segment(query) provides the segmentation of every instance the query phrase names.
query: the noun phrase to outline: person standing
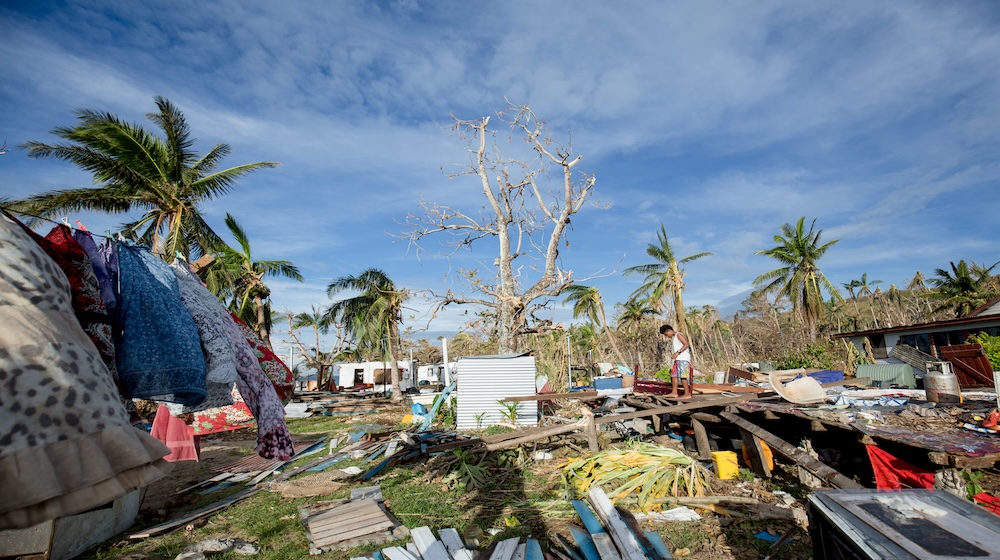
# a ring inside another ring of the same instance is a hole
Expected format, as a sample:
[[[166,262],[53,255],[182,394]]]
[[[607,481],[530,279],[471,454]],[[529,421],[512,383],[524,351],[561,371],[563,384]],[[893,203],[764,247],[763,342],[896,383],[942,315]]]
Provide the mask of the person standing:
[[[674,330],[673,326],[664,324],[659,329],[660,334],[671,339],[672,347],[672,352],[671,356],[673,363],[671,370],[671,392],[665,397],[688,399],[693,396],[693,368],[689,341],[687,337],[681,333]],[[679,379],[682,386],[685,372],[688,376],[687,387],[682,397],[678,392]]]

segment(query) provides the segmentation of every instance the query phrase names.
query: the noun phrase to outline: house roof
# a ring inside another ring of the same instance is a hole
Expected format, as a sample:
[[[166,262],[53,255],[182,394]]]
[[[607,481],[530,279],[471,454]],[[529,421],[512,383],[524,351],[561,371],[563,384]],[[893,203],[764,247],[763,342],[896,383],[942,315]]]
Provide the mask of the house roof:
[[[831,338],[847,338],[879,334],[932,329],[953,330],[966,326],[971,326],[983,323],[994,322],[1000,323],[1000,313],[970,315],[962,318],[936,321],[924,323],[867,330],[836,334]],[[1000,297],[991,304],[979,309],[988,310],[995,306],[1000,308]]]
[[[995,315],[1000,314],[1000,295],[999,295],[978,308],[969,313],[970,317],[976,316]]]

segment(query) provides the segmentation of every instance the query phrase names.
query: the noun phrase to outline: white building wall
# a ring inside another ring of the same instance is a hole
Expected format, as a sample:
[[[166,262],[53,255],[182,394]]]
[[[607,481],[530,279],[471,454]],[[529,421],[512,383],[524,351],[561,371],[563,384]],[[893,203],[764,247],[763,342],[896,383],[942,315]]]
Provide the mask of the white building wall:
[[[499,403],[502,398],[520,396],[532,396],[536,394],[535,381],[537,373],[534,356],[513,355],[511,356],[465,357],[457,359],[457,366],[460,372],[458,384],[456,421],[458,430],[469,430],[488,427],[497,424],[504,419],[505,407]],[[536,426],[538,406],[536,400],[518,403],[518,426]]]

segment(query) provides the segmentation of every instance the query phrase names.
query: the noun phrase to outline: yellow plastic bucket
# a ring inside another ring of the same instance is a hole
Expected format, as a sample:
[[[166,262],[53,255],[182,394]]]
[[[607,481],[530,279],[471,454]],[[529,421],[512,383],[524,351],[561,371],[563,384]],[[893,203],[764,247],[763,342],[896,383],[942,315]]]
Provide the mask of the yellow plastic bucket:
[[[711,452],[716,473],[719,479],[725,480],[734,479],[738,476],[738,463],[737,454],[733,451],[716,451],[718,452]]]

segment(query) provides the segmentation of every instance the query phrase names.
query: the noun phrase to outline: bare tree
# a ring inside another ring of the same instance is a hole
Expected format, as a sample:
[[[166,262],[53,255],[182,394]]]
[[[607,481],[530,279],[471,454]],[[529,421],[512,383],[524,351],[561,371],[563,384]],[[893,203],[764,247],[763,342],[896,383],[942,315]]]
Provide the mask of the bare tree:
[[[573,171],[583,156],[573,156],[571,145],[558,145],[548,136],[544,122],[526,105],[508,104],[507,112],[497,112],[499,120],[509,126],[508,143],[521,134],[534,154],[521,160],[506,155],[496,142],[496,132],[489,127],[490,116],[474,120],[455,119],[453,131],[468,143],[472,161],[447,174],[452,179],[464,176],[477,177],[486,202],[476,211],[468,212],[435,202],[421,201],[422,215],[410,214],[405,221],[409,231],[404,234],[419,251],[421,241],[429,235],[444,232],[450,235],[452,254],[482,239],[495,239],[497,253],[495,259],[479,264],[487,273],[481,276],[478,269],[460,271],[475,295],[456,294],[450,290],[439,300],[438,309],[451,304],[476,305],[486,308],[483,317],[492,323],[500,353],[518,351],[520,335],[543,332],[552,322],[537,318],[535,313],[573,282],[572,271],[562,268],[559,259],[559,245],[563,241],[572,216],[580,210],[592,192],[596,177]]]

